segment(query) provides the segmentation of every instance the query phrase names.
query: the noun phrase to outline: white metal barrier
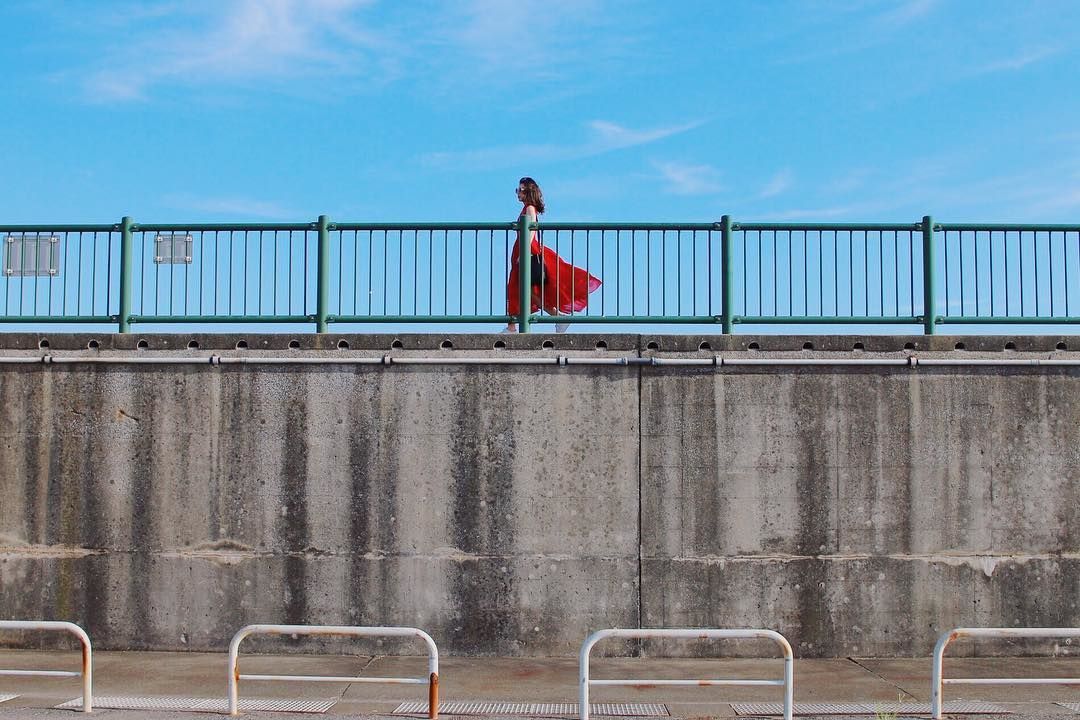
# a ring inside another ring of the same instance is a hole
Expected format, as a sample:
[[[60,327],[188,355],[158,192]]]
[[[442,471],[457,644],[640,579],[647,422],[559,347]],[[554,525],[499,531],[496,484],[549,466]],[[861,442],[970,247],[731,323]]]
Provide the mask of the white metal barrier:
[[[793,704],[793,652],[786,638],[774,631],[762,629],[706,629],[690,628],[684,629],[657,628],[653,629],[608,629],[595,632],[586,639],[580,651],[579,668],[579,710],[581,720],[589,720],[589,689],[591,685],[622,686],[666,685],[699,686],[741,685],[748,686],[784,686],[784,720],[792,720]],[[678,680],[664,679],[589,679],[589,658],[591,650],[596,643],[607,638],[639,639],[648,638],[675,639],[736,639],[759,638],[771,640],[781,647],[784,659],[784,677],[776,680],[735,679]]]
[[[5,676],[78,677],[82,677],[83,684],[82,701],[82,712],[92,712],[92,649],[90,640],[86,632],[76,624],[63,621],[0,621],[0,630],[16,630],[21,631],[32,630],[65,632],[75,636],[80,640],[82,651],[82,672],[39,670],[8,670],[0,669],[0,675]]]
[[[1080,685],[1080,678],[953,678],[947,679],[943,677],[943,661],[945,649],[954,640],[965,637],[972,638],[1057,638],[1080,637],[1080,628],[957,628],[940,635],[934,650],[931,681],[932,717],[936,720],[942,719],[943,689],[944,684],[1075,684]]]
[[[428,717],[434,720],[438,717],[438,649],[432,638],[425,632],[416,628],[396,627],[332,626],[255,624],[243,627],[233,636],[229,650],[228,685],[229,714],[234,716],[239,714],[238,686],[240,679],[262,681],[270,680],[287,681],[409,684],[429,684],[429,704]],[[428,677],[422,678],[344,677],[240,674],[238,665],[239,645],[244,638],[253,634],[272,635],[302,635],[372,637],[413,637],[422,639],[428,649]]]

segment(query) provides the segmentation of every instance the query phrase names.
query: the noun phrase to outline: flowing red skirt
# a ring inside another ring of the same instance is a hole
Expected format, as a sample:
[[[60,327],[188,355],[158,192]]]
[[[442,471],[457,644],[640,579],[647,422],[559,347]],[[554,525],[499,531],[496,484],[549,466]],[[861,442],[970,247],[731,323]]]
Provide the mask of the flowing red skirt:
[[[583,269],[574,266],[564,260],[551,248],[541,246],[534,238],[531,243],[531,250],[534,255],[540,252],[545,271],[545,282],[541,285],[534,282],[532,288],[530,312],[535,313],[542,307],[550,315],[567,314],[583,310],[587,306],[587,295],[599,288],[603,282]],[[509,315],[516,315],[520,312],[519,245],[515,242],[511,257],[511,267],[507,287],[507,306]]]

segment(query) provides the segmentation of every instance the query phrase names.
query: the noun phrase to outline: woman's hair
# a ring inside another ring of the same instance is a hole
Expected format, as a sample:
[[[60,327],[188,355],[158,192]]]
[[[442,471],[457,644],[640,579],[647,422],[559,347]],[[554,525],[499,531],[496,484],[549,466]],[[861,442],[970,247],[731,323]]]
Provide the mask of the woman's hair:
[[[545,213],[545,208],[542,191],[536,181],[530,177],[522,177],[519,181],[519,185],[524,188],[523,196],[525,204],[534,206],[538,214]]]

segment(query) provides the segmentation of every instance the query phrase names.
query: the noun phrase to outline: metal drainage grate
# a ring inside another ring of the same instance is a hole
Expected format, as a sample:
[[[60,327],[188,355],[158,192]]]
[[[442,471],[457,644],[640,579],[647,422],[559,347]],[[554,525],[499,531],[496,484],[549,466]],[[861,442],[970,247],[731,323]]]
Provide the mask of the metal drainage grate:
[[[440,714],[455,715],[561,716],[575,716],[579,715],[577,703],[526,703],[470,701],[440,702],[439,709]],[[654,703],[639,704],[629,703],[598,703],[589,705],[591,714],[601,716],[632,717],[665,717],[670,715],[666,705]],[[391,714],[405,714],[428,713],[428,706],[427,702],[402,702]]]
[[[859,703],[795,703],[793,707],[793,715],[875,715],[880,713],[895,714],[928,714],[932,711],[929,703],[884,703],[861,702]],[[992,703],[978,702],[946,702],[943,706],[943,712],[953,714],[1008,714],[1012,712]],[[783,703],[767,702],[769,703],[731,703],[732,710],[738,715],[783,715]]]
[[[1072,703],[1058,702],[1054,703],[1060,706],[1074,711],[1075,712],[1080,713],[1080,703]]]
[[[0,703],[8,701],[14,699],[19,696],[15,694],[8,694],[0,693]]]
[[[95,708],[127,710],[171,710],[228,713],[228,700],[217,698],[169,697],[147,696],[94,696]],[[324,713],[334,706],[336,699],[318,699],[310,700],[255,698],[240,698],[239,705],[241,710],[256,711],[312,713]],[[54,706],[58,709],[77,709],[82,707],[82,697]]]

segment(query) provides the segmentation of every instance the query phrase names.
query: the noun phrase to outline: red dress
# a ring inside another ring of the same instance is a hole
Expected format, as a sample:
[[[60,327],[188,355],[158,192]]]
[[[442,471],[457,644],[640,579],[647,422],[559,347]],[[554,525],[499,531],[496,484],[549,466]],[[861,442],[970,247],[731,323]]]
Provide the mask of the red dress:
[[[585,270],[574,266],[564,260],[552,249],[538,243],[537,232],[533,230],[530,244],[532,255],[539,254],[544,265],[544,283],[539,285],[533,277],[530,312],[535,313],[542,307],[549,315],[569,314],[586,308],[588,294],[600,287],[602,281]],[[510,262],[510,270],[507,287],[507,307],[509,315],[516,315],[520,313],[519,269],[520,244],[515,239]],[[523,208],[522,215],[526,212]]]

